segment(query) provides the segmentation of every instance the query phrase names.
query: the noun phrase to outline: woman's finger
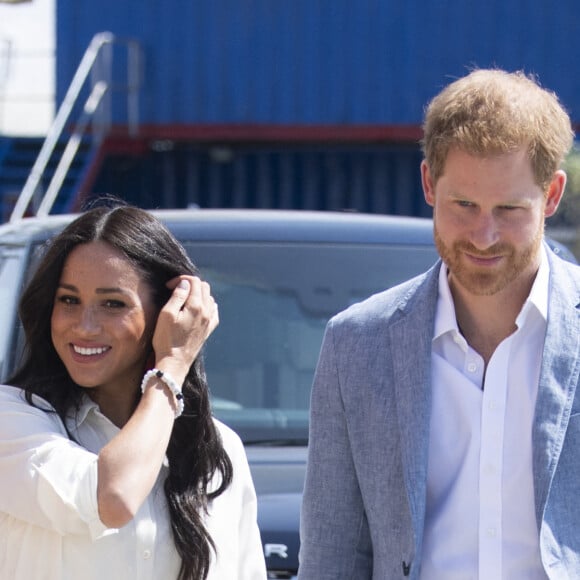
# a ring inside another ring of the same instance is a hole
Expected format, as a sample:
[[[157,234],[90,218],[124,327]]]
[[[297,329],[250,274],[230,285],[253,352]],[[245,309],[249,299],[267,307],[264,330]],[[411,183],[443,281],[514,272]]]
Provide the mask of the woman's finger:
[[[187,278],[183,278],[178,281],[166,305],[166,308],[173,311],[178,312],[184,307],[189,297],[191,290],[191,283]]]

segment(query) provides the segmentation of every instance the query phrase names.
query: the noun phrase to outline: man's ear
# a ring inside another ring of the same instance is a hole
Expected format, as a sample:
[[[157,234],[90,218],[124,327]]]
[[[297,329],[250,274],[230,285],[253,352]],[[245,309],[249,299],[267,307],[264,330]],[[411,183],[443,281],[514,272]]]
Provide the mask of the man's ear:
[[[425,200],[427,204],[433,207],[435,202],[435,198],[434,183],[428,165],[424,159],[421,164],[421,176],[422,184],[424,195]]]
[[[566,173],[562,170],[555,171],[555,173],[548,187],[546,194],[546,200],[544,212],[545,217],[551,217],[556,211],[562,198],[565,188],[567,178]]]

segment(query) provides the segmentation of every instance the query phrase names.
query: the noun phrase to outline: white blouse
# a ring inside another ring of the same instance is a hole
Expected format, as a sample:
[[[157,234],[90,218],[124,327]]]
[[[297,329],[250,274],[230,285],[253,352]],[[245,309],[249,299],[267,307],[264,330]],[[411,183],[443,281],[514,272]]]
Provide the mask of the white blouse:
[[[152,580],[177,578],[180,567],[180,559],[174,546],[163,487],[167,468],[163,467],[152,491],[133,520],[121,529],[107,529],[98,518],[97,493],[97,453],[120,430],[99,412],[98,406],[87,397],[78,414],[67,419],[67,427],[78,444],[70,439],[61,420],[45,400],[35,397],[37,407],[28,405],[21,389],[0,385],[0,578],[14,580],[93,580]],[[229,488],[211,503],[205,524],[217,548],[208,578],[212,580],[265,580],[266,571],[257,522],[257,501],[243,445],[236,433],[216,419],[215,423],[233,465],[233,481]]]

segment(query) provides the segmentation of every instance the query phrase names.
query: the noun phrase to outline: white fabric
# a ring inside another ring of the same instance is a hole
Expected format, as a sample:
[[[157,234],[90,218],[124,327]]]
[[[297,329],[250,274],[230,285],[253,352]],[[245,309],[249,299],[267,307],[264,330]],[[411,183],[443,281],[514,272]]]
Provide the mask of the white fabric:
[[[81,446],[68,439],[63,423],[42,399],[34,399],[44,410],[28,405],[19,389],[0,385],[0,578],[14,580],[86,580],[177,579],[181,561],[174,547],[163,487],[166,471],[164,466],[151,493],[133,521],[120,529],[108,529],[99,521],[96,497],[97,483],[97,452],[119,431],[88,398],[76,418],[67,419],[67,426]],[[256,519],[257,503],[249,468],[242,443],[232,430],[216,421],[225,448],[233,464],[234,476],[232,485],[210,505],[206,525],[219,551],[209,574],[210,580],[265,580],[266,571]]]
[[[484,376],[484,360],[467,343],[459,331],[447,278],[447,269],[442,266],[439,282],[439,293],[432,352],[433,395],[427,485],[427,508],[421,572],[421,580],[488,580],[523,578],[530,580],[547,578],[540,563],[538,527],[536,523],[532,466],[532,427],[547,318],[549,264],[543,251],[541,265],[530,294],[516,321],[517,330],[500,344],[491,358]]]

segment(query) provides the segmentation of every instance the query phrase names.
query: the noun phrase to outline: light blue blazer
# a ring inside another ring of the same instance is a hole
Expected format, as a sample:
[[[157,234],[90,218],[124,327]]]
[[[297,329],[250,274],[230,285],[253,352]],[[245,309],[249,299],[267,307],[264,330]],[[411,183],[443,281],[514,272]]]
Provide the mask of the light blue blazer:
[[[399,286],[376,295],[340,313],[328,323],[312,391],[309,454],[301,520],[300,580],[361,580],[418,579],[420,571],[425,510],[429,428],[431,408],[431,347],[438,290],[439,261],[430,271]],[[562,260],[548,250],[550,269],[549,315],[532,438],[535,505],[541,545],[541,558],[549,579],[580,579],[580,396],[576,396],[580,367],[580,268]]]

